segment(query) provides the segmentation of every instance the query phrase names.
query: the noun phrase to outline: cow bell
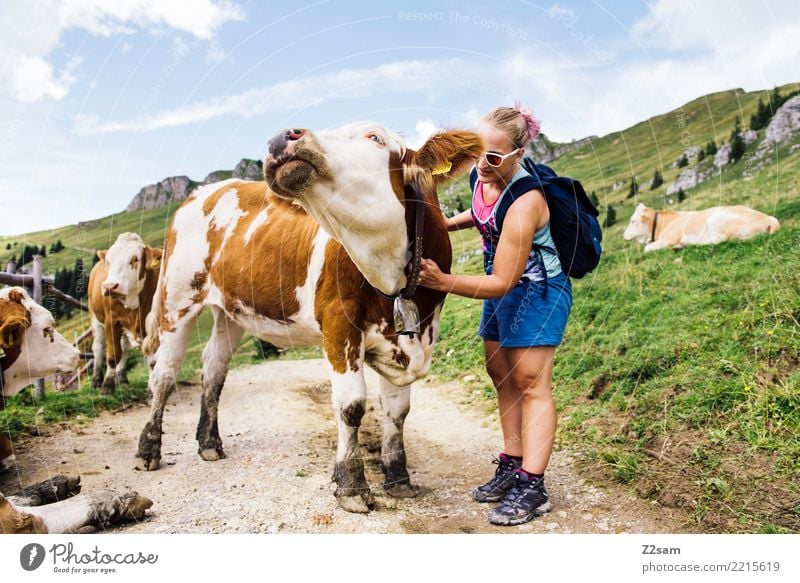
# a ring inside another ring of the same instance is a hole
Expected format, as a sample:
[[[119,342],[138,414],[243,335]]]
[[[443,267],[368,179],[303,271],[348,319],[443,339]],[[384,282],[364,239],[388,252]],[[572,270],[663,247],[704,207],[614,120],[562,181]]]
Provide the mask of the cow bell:
[[[398,335],[406,335],[410,336],[420,333],[420,320],[418,308],[414,301],[400,297],[396,297],[393,304],[394,326]]]

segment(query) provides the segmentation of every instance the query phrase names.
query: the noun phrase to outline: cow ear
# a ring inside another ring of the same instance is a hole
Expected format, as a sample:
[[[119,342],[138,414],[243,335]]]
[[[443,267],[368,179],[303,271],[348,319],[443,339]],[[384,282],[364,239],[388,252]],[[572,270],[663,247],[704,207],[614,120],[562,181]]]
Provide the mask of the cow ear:
[[[439,132],[431,136],[419,150],[414,154],[414,163],[418,166],[429,171],[436,187],[453,179],[470,168],[484,151],[484,145],[480,136],[473,132],[457,130]]]
[[[12,316],[6,318],[0,326],[0,349],[8,349],[12,347],[18,346],[21,342],[28,324],[25,318],[21,316]]]
[[[96,255],[97,253],[97,255],[101,261],[104,261],[106,256],[107,250],[97,250]]]
[[[161,260],[163,256],[163,250],[158,248],[154,248],[147,246],[146,251],[147,267],[152,269],[156,269],[160,266]]]
[[[24,299],[25,299],[26,293],[22,288],[13,288],[9,291],[8,295],[8,299],[19,304],[22,304]]]

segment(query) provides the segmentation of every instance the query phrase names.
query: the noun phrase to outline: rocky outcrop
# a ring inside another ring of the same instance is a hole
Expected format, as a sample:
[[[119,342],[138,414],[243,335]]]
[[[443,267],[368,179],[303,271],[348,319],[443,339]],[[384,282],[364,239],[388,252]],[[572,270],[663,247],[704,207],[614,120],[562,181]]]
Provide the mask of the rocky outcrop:
[[[685,157],[687,161],[691,161],[697,158],[702,150],[702,148],[698,146],[693,146],[688,148],[672,163],[671,168],[675,169],[679,167],[681,160]]]
[[[726,143],[719,147],[714,159],[714,165],[719,168],[726,165],[730,162],[732,147],[730,143]]]
[[[232,178],[258,181],[263,179],[263,164],[260,160],[242,159],[233,170],[219,170],[209,173],[202,182],[196,182],[185,176],[169,177],[157,183],[146,186],[137,193],[126,208],[126,211],[150,209],[159,207],[171,203],[176,203],[185,199],[195,187]]]
[[[712,173],[711,168],[701,172],[696,166],[685,170],[681,173],[676,181],[667,186],[666,191],[667,195],[675,193],[682,189],[683,191],[693,188],[710,177]]]
[[[229,179],[232,177],[232,171],[228,170],[218,170],[208,174],[201,184],[204,185]]]
[[[788,141],[797,135],[800,130],[800,95],[789,99],[776,111],[767,127],[765,131],[765,137],[758,149],[757,155],[762,156],[779,144]]]
[[[263,162],[259,160],[243,159],[236,165],[233,171],[233,177],[246,180],[263,180]]]
[[[136,195],[129,204],[126,209],[128,211],[156,208],[167,204],[185,199],[196,184],[186,176],[177,176],[167,178],[157,183],[143,187]]]
[[[584,146],[591,143],[591,141],[599,138],[594,135],[590,136],[562,144],[552,142],[543,134],[539,134],[536,139],[528,143],[526,147],[526,154],[532,158],[538,163],[546,164],[558,158]]]

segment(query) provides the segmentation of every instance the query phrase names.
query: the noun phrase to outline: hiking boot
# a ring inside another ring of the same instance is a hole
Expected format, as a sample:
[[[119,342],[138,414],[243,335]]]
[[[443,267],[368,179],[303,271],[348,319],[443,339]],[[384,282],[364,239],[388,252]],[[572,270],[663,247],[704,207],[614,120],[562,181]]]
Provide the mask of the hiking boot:
[[[520,467],[518,463],[502,453],[491,462],[498,465],[494,477],[485,484],[478,487],[473,491],[473,497],[476,502],[497,502],[502,501],[514,484],[514,471]]]
[[[534,517],[542,515],[551,510],[552,506],[542,478],[530,478],[521,470],[516,470],[514,474],[514,482],[512,487],[498,506],[489,513],[488,519],[492,524],[501,525],[518,525],[529,521]]]

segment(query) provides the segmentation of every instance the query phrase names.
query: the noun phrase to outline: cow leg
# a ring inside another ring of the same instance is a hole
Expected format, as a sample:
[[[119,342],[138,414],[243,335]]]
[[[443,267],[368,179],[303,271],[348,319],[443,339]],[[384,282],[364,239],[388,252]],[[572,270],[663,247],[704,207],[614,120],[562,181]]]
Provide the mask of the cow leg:
[[[196,317],[202,309],[202,305],[196,303],[192,308],[174,327],[172,331],[159,331],[160,344],[156,353],[156,362],[149,378],[148,389],[152,396],[150,418],[141,432],[137,456],[144,461],[144,469],[148,471],[156,470],[160,467],[162,436],[162,423],[164,411],[168,397],[176,387],[176,380],[183,363],[189,334]]]
[[[219,398],[227,375],[229,362],[243,334],[244,330],[226,316],[221,309],[213,307],[214,325],[211,336],[203,351],[203,393],[201,399],[201,411],[196,436],[199,446],[198,453],[203,460],[216,461],[225,457],[218,428],[218,410]]]
[[[338,432],[337,452],[333,478],[337,485],[335,493],[339,507],[350,512],[366,513],[375,504],[365,477],[363,460],[358,442],[358,432],[366,406],[366,387],[363,368],[363,342],[360,357],[354,365],[355,371],[348,364],[343,372],[337,372],[335,365],[331,368],[332,397]]]
[[[81,491],[80,477],[72,477],[61,475],[56,475],[49,479],[34,485],[25,488],[12,496],[8,496],[7,500],[14,505],[18,507],[24,506],[27,507],[40,506],[66,499],[77,494]]]
[[[152,506],[152,501],[134,492],[129,492],[119,495],[110,491],[101,491],[93,494],[83,494],[55,503],[33,507],[18,507],[0,495],[0,530],[9,532],[33,534],[51,533],[49,534],[72,533],[88,526],[101,528],[132,520],[141,520],[146,510]]]
[[[123,329],[120,341],[121,349],[121,355],[117,364],[115,372],[116,374],[116,384],[128,384],[129,382],[127,375],[128,358],[131,348],[131,342],[127,333]]]
[[[119,364],[125,360],[123,354],[125,347],[123,343],[123,339],[125,335],[121,322],[115,321],[107,325],[106,334],[106,371],[101,388],[102,394],[113,394],[119,381],[117,374]]]
[[[1,473],[12,468],[15,462],[15,456],[12,443],[3,433],[0,433],[0,473]]]
[[[93,338],[92,347],[94,364],[91,385],[94,388],[100,388],[103,382],[103,375],[104,365],[106,358],[106,337],[105,326],[92,315],[91,322],[93,333]]]
[[[403,439],[403,428],[405,419],[410,409],[410,401],[411,385],[398,386],[381,377],[380,382],[380,401],[383,415],[382,424],[381,466],[384,475],[384,489],[387,494],[393,497],[414,497],[419,493],[411,484],[408,472]]]

